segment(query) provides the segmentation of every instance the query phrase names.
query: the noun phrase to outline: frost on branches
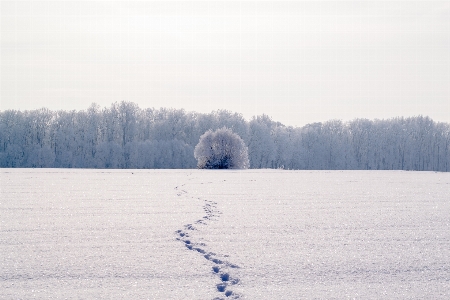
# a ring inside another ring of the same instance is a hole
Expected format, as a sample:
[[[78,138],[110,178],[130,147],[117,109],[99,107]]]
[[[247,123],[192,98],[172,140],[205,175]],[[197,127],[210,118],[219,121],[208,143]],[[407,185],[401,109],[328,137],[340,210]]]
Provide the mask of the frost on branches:
[[[239,135],[233,133],[231,129],[224,127],[215,131],[209,130],[201,136],[199,142],[196,146],[194,151],[194,155],[198,162],[197,167],[201,169],[245,169],[249,168],[248,150],[244,142]]]

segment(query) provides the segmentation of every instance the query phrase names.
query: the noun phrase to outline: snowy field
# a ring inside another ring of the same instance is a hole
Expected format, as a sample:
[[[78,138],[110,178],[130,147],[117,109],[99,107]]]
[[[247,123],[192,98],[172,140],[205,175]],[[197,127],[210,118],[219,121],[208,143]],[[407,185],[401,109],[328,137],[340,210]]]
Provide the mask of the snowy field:
[[[124,299],[312,299],[350,298],[367,299],[450,299],[450,173],[387,171],[279,171],[275,170],[215,171],[191,170],[84,170],[62,169],[0,169],[0,299],[62,298],[77,299],[95,298]]]

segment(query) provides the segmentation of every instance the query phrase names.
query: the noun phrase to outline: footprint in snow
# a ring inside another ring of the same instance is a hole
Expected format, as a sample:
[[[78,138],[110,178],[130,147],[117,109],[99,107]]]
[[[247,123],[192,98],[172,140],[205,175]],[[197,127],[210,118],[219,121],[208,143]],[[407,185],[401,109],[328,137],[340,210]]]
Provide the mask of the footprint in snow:
[[[213,273],[218,276],[220,283],[216,284],[216,288],[218,292],[223,293],[226,298],[237,299],[241,296],[228,288],[239,283],[239,278],[233,278],[227,270],[240,267],[227,261],[219,259],[217,254],[212,252],[207,252],[205,249],[206,245],[203,243],[199,243],[192,239],[187,232],[180,230],[176,230],[177,238],[175,239],[182,241],[185,246],[188,250],[194,251],[204,256],[204,258],[213,263],[212,269]],[[217,209],[217,202],[205,199],[198,198],[196,199],[204,201],[203,209],[206,214],[202,219],[196,221],[195,224],[208,225],[205,221],[214,221],[223,213]],[[178,186],[174,189],[178,190],[177,196],[185,196],[189,193],[184,189],[180,191],[180,187]],[[191,224],[185,224],[184,228],[191,231],[198,230]],[[228,255],[220,255],[220,257],[228,257]],[[216,297],[215,299],[225,299]],[[186,184],[181,185],[183,188]]]

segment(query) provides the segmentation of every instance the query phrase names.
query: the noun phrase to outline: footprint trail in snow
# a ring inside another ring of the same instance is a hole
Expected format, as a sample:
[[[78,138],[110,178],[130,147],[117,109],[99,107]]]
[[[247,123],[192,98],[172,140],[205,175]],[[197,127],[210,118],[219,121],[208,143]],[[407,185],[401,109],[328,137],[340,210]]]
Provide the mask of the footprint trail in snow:
[[[240,267],[238,266],[223,259],[223,258],[228,256],[208,251],[206,244],[197,241],[191,234],[198,230],[202,226],[207,226],[209,222],[217,220],[222,213],[217,207],[217,203],[213,201],[205,199],[190,197],[193,199],[197,199],[204,202],[203,209],[206,213],[203,218],[189,224],[184,225],[183,229],[180,229],[175,232],[177,241],[178,240],[183,243],[187,250],[193,251],[201,255],[212,264],[211,272],[217,276],[218,280],[216,287],[217,291],[221,293],[229,299],[237,299],[241,296],[231,289],[233,285],[239,284],[239,278],[232,276],[232,270]],[[183,189],[186,184],[175,187],[178,196],[187,196],[188,192]],[[212,300],[217,300],[225,298],[216,297]]]

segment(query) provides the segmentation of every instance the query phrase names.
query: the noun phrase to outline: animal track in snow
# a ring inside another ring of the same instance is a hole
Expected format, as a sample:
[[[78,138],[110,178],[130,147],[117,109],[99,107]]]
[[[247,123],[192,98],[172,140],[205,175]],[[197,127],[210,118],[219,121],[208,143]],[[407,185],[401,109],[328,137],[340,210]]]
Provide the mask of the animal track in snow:
[[[185,224],[183,229],[175,230],[176,239],[182,242],[187,249],[198,253],[213,264],[212,269],[212,273],[218,276],[220,282],[215,285],[218,292],[223,293],[223,295],[229,299],[237,299],[241,296],[228,288],[239,283],[239,279],[231,276],[229,271],[240,267],[225,260],[220,259],[219,257],[228,257],[228,255],[219,255],[215,253],[207,251],[205,243],[196,242],[194,238],[189,236],[189,232],[198,231],[192,224]],[[217,202],[199,198],[189,197],[203,201],[203,211],[207,214],[200,219],[194,222],[194,224],[203,225],[208,225],[209,222],[218,220],[216,219],[223,213],[217,209]],[[175,187],[178,196],[187,196],[188,192],[184,189],[182,189],[186,184]],[[219,299],[225,299],[216,297],[214,300]]]

